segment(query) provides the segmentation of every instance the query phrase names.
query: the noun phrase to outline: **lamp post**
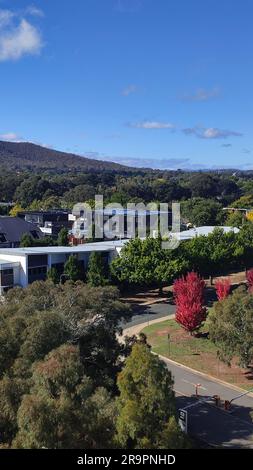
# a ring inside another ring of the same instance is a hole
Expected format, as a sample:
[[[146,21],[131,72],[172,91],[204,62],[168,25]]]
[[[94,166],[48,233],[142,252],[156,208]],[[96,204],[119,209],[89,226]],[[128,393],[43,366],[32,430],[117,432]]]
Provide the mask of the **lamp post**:
[[[171,354],[171,340],[169,332],[167,336],[168,340],[169,352],[169,357]]]
[[[201,388],[201,384],[199,383],[195,385],[195,394],[197,398],[199,395],[199,391],[198,393],[200,386]]]

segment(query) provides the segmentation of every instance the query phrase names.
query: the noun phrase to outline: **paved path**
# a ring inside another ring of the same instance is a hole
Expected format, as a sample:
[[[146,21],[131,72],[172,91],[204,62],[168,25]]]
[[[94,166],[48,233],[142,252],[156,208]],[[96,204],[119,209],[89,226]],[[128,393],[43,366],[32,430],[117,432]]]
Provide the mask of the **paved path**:
[[[139,334],[143,328],[152,324],[160,322],[174,317],[175,306],[170,304],[167,299],[158,302],[146,305],[136,305],[134,308],[134,314],[130,322],[122,326],[124,329],[123,336],[130,336]]]

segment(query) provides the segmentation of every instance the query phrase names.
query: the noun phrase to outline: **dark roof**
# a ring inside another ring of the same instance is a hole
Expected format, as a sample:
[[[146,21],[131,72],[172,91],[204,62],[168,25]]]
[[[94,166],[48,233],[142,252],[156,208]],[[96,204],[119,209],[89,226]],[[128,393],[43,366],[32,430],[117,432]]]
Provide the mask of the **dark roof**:
[[[28,214],[35,215],[48,215],[63,214],[65,214],[63,215],[72,213],[72,211],[67,209],[57,209],[53,210],[45,210],[47,211],[41,210],[25,210],[18,212],[18,215],[24,215]]]
[[[23,235],[27,233],[33,236],[33,232],[38,235],[33,238],[42,238],[43,234],[42,233],[37,226],[22,219],[17,217],[8,217],[2,216],[0,219],[0,234],[3,234],[6,239],[6,241],[11,243],[20,242]]]

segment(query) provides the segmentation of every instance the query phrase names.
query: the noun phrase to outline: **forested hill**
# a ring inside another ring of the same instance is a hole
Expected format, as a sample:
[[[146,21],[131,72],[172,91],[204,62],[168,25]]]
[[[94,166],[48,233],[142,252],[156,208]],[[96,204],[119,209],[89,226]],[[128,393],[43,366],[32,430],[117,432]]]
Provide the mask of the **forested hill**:
[[[0,141],[0,167],[7,169],[20,170],[42,170],[62,172],[62,173],[78,171],[113,171],[118,172],[131,171],[131,168],[116,163],[92,159],[58,151],[47,148],[27,142],[16,143],[3,141]]]

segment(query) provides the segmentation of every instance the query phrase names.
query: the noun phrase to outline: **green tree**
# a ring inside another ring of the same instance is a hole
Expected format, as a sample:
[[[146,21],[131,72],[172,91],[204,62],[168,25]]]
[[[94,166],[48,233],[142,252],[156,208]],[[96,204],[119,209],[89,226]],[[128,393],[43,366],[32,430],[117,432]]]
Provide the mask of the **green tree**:
[[[189,222],[197,226],[219,225],[223,223],[224,216],[224,212],[222,210],[222,204],[214,200],[197,197],[181,203],[181,207],[182,213],[183,218]]]
[[[249,195],[245,195],[241,197],[237,200],[231,203],[231,206],[235,208],[249,209],[253,209],[253,195],[251,194]]]
[[[34,239],[30,234],[26,233],[22,236],[20,243],[20,246],[23,247],[31,247],[50,246],[55,246],[56,243],[55,242],[52,237],[45,237],[38,239]]]
[[[95,414],[89,415],[89,436],[94,433],[94,440],[97,446],[103,446],[103,434],[107,432],[102,426],[106,419],[106,412],[110,413],[110,396],[102,391],[106,388],[110,394],[116,394],[116,378],[122,367],[125,357],[128,353],[129,346],[119,342],[118,338],[122,330],[122,323],[125,318],[131,318],[131,313],[128,307],[119,301],[119,293],[115,287],[95,288],[79,282],[54,285],[51,281],[30,284],[26,289],[14,288],[6,293],[5,302],[0,304],[0,424],[1,444],[11,445],[17,434],[18,429],[22,430],[22,439],[14,442],[16,446],[26,446],[30,442],[31,446],[35,446],[42,442],[43,428],[51,432],[51,424],[47,422],[51,412],[52,422],[61,423],[61,429],[68,428],[71,417],[70,410],[66,415],[59,413],[58,402],[55,395],[52,402],[47,395],[46,400],[42,397],[59,378],[56,393],[57,397],[61,379],[62,388],[61,403],[63,407],[65,391],[74,381],[71,368],[56,372],[59,360],[58,354],[53,354],[54,350],[66,346],[75,345],[76,351],[73,355],[78,354],[78,361],[73,361],[82,366],[76,390],[82,382],[82,378],[88,377],[92,385],[91,402],[97,403]],[[36,380],[44,374],[45,387],[35,391],[35,371],[39,361],[41,368]],[[69,411],[76,403],[69,392],[65,405]],[[30,440],[33,427],[39,426]],[[57,447],[57,442],[50,441],[46,443]],[[52,353],[49,363],[44,358]],[[73,433],[74,425],[70,429],[68,436]],[[23,429],[29,429],[29,437]],[[37,416],[39,423],[33,423]],[[20,420],[17,424],[17,415]],[[61,357],[65,357],[62,352]],[[29,412],[29,402],[31,407]]]
[[[210,339],[219,347],[219,358],[230,365],[233,358],[239,358],[239,364],[245,368],[249,367],[253,359],[253,295],[247,292],[246,288],[242,286],[232,292],[234,293],[222,301],[215,303],[214,307],[209,316],[210,334]]]
[[[29,391],[29,387],[26,381],[19,378],[14,377],[10,378],[7,374],[0,381],[0,428],[1,442],[10,443],[12,440],[13,436],[15,436],[18,430],[17,419],[17,413],[19,408],[21,396]]]
[[[26,177],[24,180],[17,188],[14,195],[14,200],[19,202],[22,206],[26,208],[35,201],[39,201],[44,195],[48,189],[50,189],[51,185],[49,181],[43,177],[26,175]]]
[[[236,238],[235,249],[235,255],[245,269],[251,268],[253,265],[253,224],[250,222],[246,222],[241,228]]]
[[[48,270],[47,275],[47,279],[52,281],[55,284],[59,283],[60,279],[59,273],[58,272],[56,268],[54,267],[52,267]]]
[[[172,377],[165,364],[156,356],[152,354],[149,347],[142,342],[134,344],[130,355],[127,359],[124,368],[118,378],[118,386],[120,394],[117,400],[118,412],[118,417],[116,422],[117,436],[117,440],[121,446],[129,448],[167,448],[173,442],[176,448],[182,445],[182,435],[177,425],[170,420],[175,417],[176,411]]]
[[[70,255],[64,266],[64,273],[68,278],[70,280],[75,282],[81,279],[83,275],[80,265],[80,263],[75,255]]]
[[[46,194],[43,199],[42,203],[42,207],[44,211],[59,209],[60,206],[61,208],[61,202],[60,198],[54,195],[48,196],[50,197],[46,197],[45,198]]]
[[[209,198],[216,197],[219,193],[219,181],[217,177],[210,174],[204,173],[196,173],[198,174],[194,174],[190,179],[189,177],[188,187],[190,187],[192,195],[192,197]]]
[[[244,214],[240,211],[236,211],[234,212],[229,212],[225,222],[227,226],[238,227],[238,228],[242,226],[245,222],[245,214]]]
[[[232,232],[226,233],[221,229],[217,228],[207,236],[199,236],[185,242],[180,248],[182,249],[182,253],[186,258],[191,268],[196,271],[205,276],[209,275],[211,278],[215,275],[221,273],[225,268],[228,269],[235,266],[238,262],[238,258],[236,252],[237,235]]]
[[[91,286],[95,287],[102,286],[108,284],[108,276],[105,264],[105,260],[103,258],[101,253],[97,252],[92,252],[89,258],[89,259],[87,275],[87,281]]]
[[[24,210],[21,205],[17,203],[17,204],[14,205],[11,209],[9,213],[10,216],[13,217],[17,217],[18,213],[23,211]]]
[[[68,234],[68,229],[63,227],[60,231],[58,235],[57,242],[58,245],[61,246],[67,246],[69,245]]]
[[[184,273],[188,268],[188,262],[181,254],[180,248],[173,250],[167,250],[162,248],[161,239],[148,238],[144,240],[136,239],[128,242],[121,251],[120,256],[113,260],[110,266],[112,276],[117,282],[143,286],[157,286],[161,289],[165,285],[171,284],[175,278]]]
[[[34,246],[34,240],[32,236],[30,234],[26,233],[24,235],[23,233],[20,243],[20,247],[25,247],[23,248],[30,247]]]
[[[106,389],[95,389],[91,379],[85,376],[84,368],[81,362],[78,347],[65,344],[50,353],[44,360],[36,365],[32,379],[33,385],[29,394],[24,396],[18,411],[18,433],[13,443],[13,447],[30,448],[80,448],[111,448],[114,431],[115,405]]]

